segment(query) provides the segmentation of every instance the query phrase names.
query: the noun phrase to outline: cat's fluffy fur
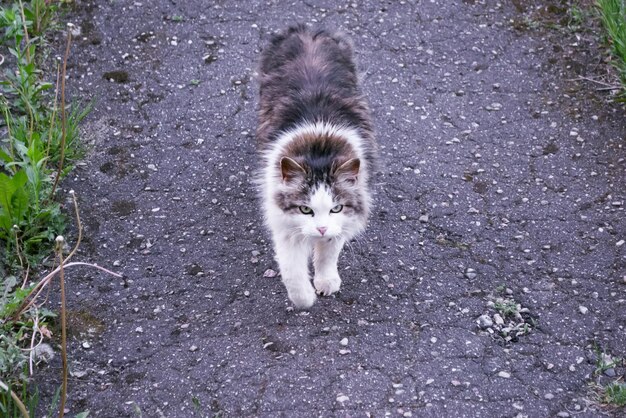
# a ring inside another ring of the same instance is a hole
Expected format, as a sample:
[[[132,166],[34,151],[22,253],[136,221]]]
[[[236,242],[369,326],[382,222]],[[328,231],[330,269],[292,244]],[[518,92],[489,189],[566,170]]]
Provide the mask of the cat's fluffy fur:
[[[265,221],[271,231],[276,255],[283,281],[291,301],[297,308],[309,308],[316,301],[316,293],[329,295],[339,290],[341,282],[336,262],[344,244],[365,228],[371,205],[370,185],[376,149],[368,106],[360,91],[351,43],[344,35],[323,30],[313,31],[299,24],[275,36],[262,54],[259,71],[260,85],[259,121],[257,137],[263,163],[260,181]],[[313,287],[310,280],[309,262],[312,255],[314,271]]]

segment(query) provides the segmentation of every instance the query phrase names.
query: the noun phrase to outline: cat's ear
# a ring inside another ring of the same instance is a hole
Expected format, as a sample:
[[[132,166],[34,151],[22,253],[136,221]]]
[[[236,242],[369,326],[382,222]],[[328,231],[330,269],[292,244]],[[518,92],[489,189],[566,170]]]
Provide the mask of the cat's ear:
[[[280,160],[281,172],[283,181],[289,182],[296,177],[306,175],[305,169],[294,160],[288,157],[284,157]]]
[[[356,157],[345,162],[335,169],[335,174],[338,180],[348,182],[353,184],[357,182],[359,172],[360,168],[360,160]]]

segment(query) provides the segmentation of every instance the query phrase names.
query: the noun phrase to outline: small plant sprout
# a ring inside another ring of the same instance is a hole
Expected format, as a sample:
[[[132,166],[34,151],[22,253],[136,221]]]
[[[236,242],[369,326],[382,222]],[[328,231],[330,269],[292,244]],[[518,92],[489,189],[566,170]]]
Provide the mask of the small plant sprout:
[[[519,311],[521,307],[514,300],[510,299],[505,299],[501,300],[497,300],[494,304],[495,309],[500,312],[500,314],[506,317],[515,316]]]

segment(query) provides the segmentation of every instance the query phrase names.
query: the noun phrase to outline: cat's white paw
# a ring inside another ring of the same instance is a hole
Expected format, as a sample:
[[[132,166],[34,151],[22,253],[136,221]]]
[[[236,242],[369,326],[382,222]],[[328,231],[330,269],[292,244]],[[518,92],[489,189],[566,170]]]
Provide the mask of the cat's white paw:
[[[315,302],[317,297],[315,291],[309,283],[307,286],[303,286],[299,288],[288,291],[289,298],[296,308],[301,309],[307,309],[311,307]]]
[[[314,285],[316,290],[318,294],[322,295],[327,296],[331,295],[339,290],[341,285],[341,280],[339,276],[335,276],[327,277],[322,277],[316,276],[314,279]]]

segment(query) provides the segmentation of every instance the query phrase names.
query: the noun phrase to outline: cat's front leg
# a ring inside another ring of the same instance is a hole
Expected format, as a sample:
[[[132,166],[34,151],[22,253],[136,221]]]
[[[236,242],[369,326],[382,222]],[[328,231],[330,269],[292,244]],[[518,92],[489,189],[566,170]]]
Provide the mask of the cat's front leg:
[[[304,309],[310,308],[314,303],[316,299],[316,294],[310,280],[308,264],[311,251],[310,244],[305,241],[298,241],[279,236],[275,238],[276,258],[278,262],[281,273],[282,281],[286,288],[290,300],[297,308]]]
[[[338,258],[345,241],[343,239],[320,240],[315,244],[313,260],[315,272],[314,279],[314,286],[318,293],[322,295],[330,295],[340,290],[341,280],[337,269]]]

